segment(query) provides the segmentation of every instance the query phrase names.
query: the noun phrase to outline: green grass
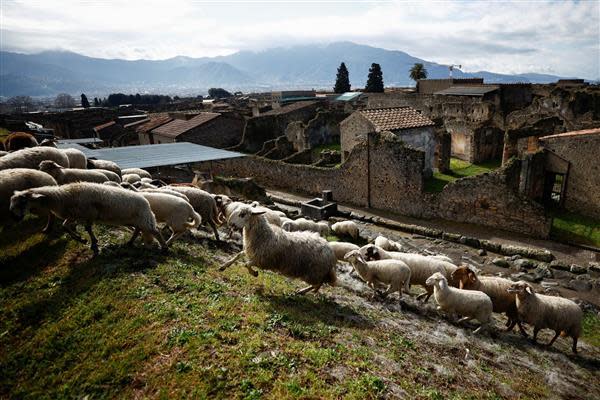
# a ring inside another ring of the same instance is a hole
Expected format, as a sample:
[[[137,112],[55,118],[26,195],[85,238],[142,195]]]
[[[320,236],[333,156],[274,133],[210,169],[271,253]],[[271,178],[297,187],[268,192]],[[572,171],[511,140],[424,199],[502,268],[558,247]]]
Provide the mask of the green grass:
[[[589,312],[585,312],[582,324],[583,331],[582,338],[588,343],[595,346],[600,346],[600,318],[597,313]]]
[[[558,240],[580,243],[593,246],[600,248],[600,221],[574,213],[565,211],[555,211],[553,214],[553,220],[551,232],[552,237]]]
[[[471,164],[465,161],[455,158],[451,158],[450,163],[450,172],[446,174],[438,172],[434,172],[433,176],[425,182],[425,192],[441,192],[444,187],[449,183],[454,181],[457,179],[477,175],[495,170],[501,166],[501,160],[494,160],[478,164]]]
[[[324,150],[330,150],[341,151],[341,145],[339,144],[329,144],[325,145],[320,145],[313,148],[312,149],[312,156],[313,160],[317,160],[320,156],[321,152]]]

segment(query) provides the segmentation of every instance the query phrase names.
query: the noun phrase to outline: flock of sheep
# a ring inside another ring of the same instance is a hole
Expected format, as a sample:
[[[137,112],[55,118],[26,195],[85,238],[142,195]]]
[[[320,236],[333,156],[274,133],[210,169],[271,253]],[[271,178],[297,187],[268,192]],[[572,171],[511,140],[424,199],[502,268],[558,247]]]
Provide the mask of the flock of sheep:
[[[323,284],[335,285],[338,261],[348,261],[362,280],[375,291],[383,287],[383,295],[409,293],[411,284],[423,286],[427,290],[416,298],[426,302],[433,295],[439,309],[462,317],[459,322],[475,319],[482,323],[475,332],[490,328],[492,312],[507,314],[507,332],[518,326],[522,335],[528,336],[521,323],[533,325],[533,342],[542,328],[556,331],[550,346],[561,333],[573,338],[572,351],[577,353],[577,341],[581,331],[582,310],[572,300],[539,294],[526,281],[514,282],[500,277],[480,276],[467,267],[455,265],[451,259],[442,255],[425,255],[403,252],[400,244],[380,236],[375,241],[362,247],[350,242],[329,242],[324,238],[332,231],[338,236],[356,240],[360,237],[357,225],[351,221],[338,222],[330,226],[326,221],[316,222],[302,218],[291,220],[285,213],[264,207],[256,202],[249,204],[233,200],[225,195],[213,194],[190,185],[167,185],[140,169],[122,169],[111,161],[86,159],[83,153],[74,149],[62,150],[49,146],[37,146],[4,153],[0,156],[0,216],[4,222],[10,215],[20,221],[28,212],[49,218],[44,230],[48,232],[56,218],[63,220],[62,226],[69,235],[79,242],[86,242],[77,231],[77,225],[82,224],[87,232],[94,255],[99,253],[98,242],[91,226],[96,223],[134,228],[129,245],[141,234],[145,246],[157,240],[163,250],[186,231],[204,225],[212,227],[216,240],[220,240],[217,227],[225,223],[231,232],[242,231],[244,249],[221,266],[221,271],[245,256],[244,265],[252,276],[259,275],[255,268],[275,271],[288,277],[301,279],[309,285],[297,293],[318,292]],[[172,232],[168,240],[163,239],[159,224],[164,224]]]

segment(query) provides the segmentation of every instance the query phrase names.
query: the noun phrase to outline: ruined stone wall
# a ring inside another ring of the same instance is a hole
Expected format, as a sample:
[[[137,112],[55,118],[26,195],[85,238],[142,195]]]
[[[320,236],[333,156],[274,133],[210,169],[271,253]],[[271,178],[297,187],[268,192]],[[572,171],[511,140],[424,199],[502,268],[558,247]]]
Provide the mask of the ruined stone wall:
[[[425,156],[423,170],[426,177],[432,176],[434,166],[436,145],[436,138],[433,127],[422,127],[420,128],[406,129],[393,132],[401,141],[415,149],[421,150],[425,152]]]
[[[359,113],[354,113],[340,123],[340,141],[342,156],[342,160],[346,159],[354,147],[366,140],[366,134],[375,131],[375,129],[369,121]]]
[[[567,182],[564,206],[568,210],[580,213],[584,215],[600,219],[600,133],[590,135],[581,135],[550,137],[542,139],[542,143],[544,147],[570,163]]]

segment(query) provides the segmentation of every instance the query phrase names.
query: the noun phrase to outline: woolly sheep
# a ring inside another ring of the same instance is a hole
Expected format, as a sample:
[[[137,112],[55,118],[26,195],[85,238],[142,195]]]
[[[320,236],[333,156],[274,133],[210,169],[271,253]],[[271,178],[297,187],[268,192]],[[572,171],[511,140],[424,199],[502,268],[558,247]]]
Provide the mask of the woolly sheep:
[[[127,182],[132,184],[137,182],[141,181],[141,177],[139,175],[131,173],[132,174],[122,174],[121,178],[122,182]]]
[[[4,142],[4,145],[7,151],[12,152],[27,148],[37,147],[39,144],[36,138],[32,135],[28,133],[24,132],[15,132],[8,135]]]
[[[112,181],[106,181],[102,183],[105,185],[111,186],[115,187],[122,188],[122,187],[119,183]]]
[[[332,249],[338,260],[344,260],[344,256],[351,251],[360,249],[359,246],[349,242],[328,242],[329,245]]]
[[[167,245],[178,238],[188,230],[199,226],[201,222],[201,216],[196,213],[188,201],[177,197],[167,193],[141,191],[140,194],[149,202],[151,209],[155,216],[157,222],[166,224],[171,229],[172,233],[171,237],[166,242]],[[143,233],[144,242],[152,242],[152,235],[149,233]]]
[[[61,166],[68,168],[69,166],[69,161],[67,156],[59,149],[48,147],[31,147],[10,153],[0,159],[0,170],[15,168],[23,168],[38,169],[40,163],[45,160],[50,160],[55,162]]]
[[[121,177],[122,173],[120,167],[115,162],[107,160],[88,158],[87,161],[87,169],[101,169],[111,171],[115,173]]]
[[[152,175],[150,173],[143,169],[137,168],[127,168],[121,170],[122,175],[131,174],[135,174],[140,176],[140,178],[148,178],[152,179]]]
[[[67,157],[69,161],[69,168],[87,169],[87,159],[85,155],[82,151],[72,148],[68,148],[66,149],[62,149],[63,152]]]
[[[488,295],[483,292],[457,289],[449,286],[446,278],[442,272],[436,272],[426,280],[426,285],[434,287],[434,297],[438,305],[438,309],[443,310],[449,313],[456,313],[464,317],[457,322],[459,323],[476,318],[482,324],[473,333],[478,333],[483,327],[487,327],[491,321],[491,315],[493,308],[492,301]]]
[[[335,223],[331,226],[331,229],[336,235],[341,236],[349,236],[356,240],[358,239],[359,234],[359,230],[357,224],[352,221],[343,221]]]
[[[15,191],[20,191],[36,187],[49,186],[56,186],[57,184],[53,177],[41,171],[31,169],[19,168],[9,169],[0,171],[0,220],[5,221],[11,216],[9,209],[11,197]],[[52,220],[49,214],[48,223],[44,229],[46,232],[50,227]]]
[[[72,223],[83,222],[91,241],[91,248],[96,256],[98,253],[98,243],[91,226],[96,222],[109,225],[124,226],[133,226],[135,230],[129,243],[133,242],[140,232],[152,234],[159,242],[162,248],[166,250],[167,246],[158,230],[155,217],[151,210],[149,202],[140,194],[107,185],[84,182],[79,182],[58,186],[49,186],[16,192],[11,199],[10,209],[18,218],[22,219],[27,211],[40,210],[47,213],[51,213],[64,220],[63,227],[77,240],[84,242],[82,238],[70,228]]]
[[[519,316],[521,320],[535,327],[532,340],[535,344],[539,330],[547,328],[555,331],[555,335],[548,344],[550,347],[561,333],[565,336],[570,336],[573,340],[572,349],[573,353],[577,353],[577,342],[581,332],[582,312],[581,308],[573,301],[560,297],[537,294],[529,283],[522,281],[513,283],[507,291],[516,295],[516,305]]]
[[[398,292],[400,299],[402,296],[402,289],[408,293],[410,286],[411,269],[403,261],[391,259],[387,260],[371,261],[367,262],[363,257],[359,250],[352,250],[345,255],[344,259],[352,264],[355,270],[366,283],[374,290],[376,290],[376,284],[381,283],[389,285],[383,296],[396,292]]]
[[[253,266],[278,272],[288,277],[301,279],[311,285],[298,291],[299,295],[312,290],[316,293],[324,283],[335,284],[336,280],[336,258],[333,251],[325,239],[321,238],[318,234],[310,232],[286,232],[279,227],[268,223],[264,216],[264,212],[248,205],[243,205],[236,209],[228,220],[231,225],[243,230],[243,246],[244,250],[225,263],[220,269],[222,271],[244,254],[250,259],[244,265],[253,276],[257,276],[258,272],[252,269]]]
[[[396,259],[403,261],[412,269],[411,284],[421,285],[428,291],[416,297],[419,299],[425,297],[424,302],[427,302],[434,290],[431,286],[426,284],[427,278],[436,272],[442,272],[445,276],[449,278],[451,274],[457,267],[454,265],[442,260],[418,254],[398,252],[388,252],[374,245],[371,244],[361,247],[361,252],[367,260]]]
[[[169,185],[159,189],[168,189],[185,195],[194,209],[202,218],[202,224],[204,225],[208,224],[212,228],[216,241],[220,240],[217,228],[219,221],[218,216],[219,214],[215,200],[210,193],[207,192],[198,188],[182,186],[173,186]]]
[[[109,180],[114,182],[117,183],[121,183],[122,180],[121,179],[120,175],[119,175],[112,171],[103,169],[95,169],[92,171],[96,171],[100,172],[106,176]]]
[[[303,231],[309,231],[318,233],[322,236],[326,236],[329,232],[329,228],[326,222],[315,222],[304,218],[300,218],[295,220],[287,220],[282,224],[282,228],[286,231],[290,232]]]
[[[102,183],[109,180],[106,175],[101,172],[93,170],[87,170],[64,168],[52,161],[47,160],[41,162],[39,166],[40,170],[52,176],[56,180],[58,184],[64,184],[78,182],[89,182]]]
[[[517,323],[523,337],[527,335],[519,319],[514,295],[506,291],[512,286],[513,281],[503,278],[493,276],[485,277],[479,277],[469,267],[459,267],[452,275],[453,280],[459,282],[458,288],[468,290],[477,290],[483,292],[489,296],[493,304],[493,312],[500,313],[505,313],[508,318],[507,325],[507,331],[511,331]]]
[[[272,210],[266,207],[259,205],[261,204],[257,201],[253,201],[251,205],[264,212],[265,217],[269,223],[276,225],[281,227],[282,224],[281,217],[278,212]]]
[[[402,251],[402,248],[400,244],[389,239],[383,236],[377,236],[377,237],[374,242],[374,245],[382,248],[383,249],[387,251]]]
[[[0,150],[0,157],[2,157],[8,154],[9,154],[9,152],[2,150]]]

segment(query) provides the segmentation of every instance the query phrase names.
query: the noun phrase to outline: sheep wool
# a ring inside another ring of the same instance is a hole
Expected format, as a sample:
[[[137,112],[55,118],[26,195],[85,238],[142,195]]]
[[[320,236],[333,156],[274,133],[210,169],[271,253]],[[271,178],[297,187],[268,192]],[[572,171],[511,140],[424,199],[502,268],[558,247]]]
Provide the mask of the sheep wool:
[[[349,242],[328,242],[329,246],[331,247],[334,252],[337,259],[340,260],[344,260],[344,256],[348,253],[354,250],[360,250],[359,246]]]
[[[121,177],[122,173],[120,167],[115,162],[107,160],[96,159],[88,158],[87,161],[87,169],[101,169],[108,170],[115,173]]]
[[[213,229],[216,241],[220,240],[217,228],[219,221],[218,216],[219,214],[215,200],[211,194],[198,188],[186,186],[165,186],[164,188],[180,193],[186,196],[194,209],[201,216],[203,225],[207,224]]]
[[[75,149],[71,148],[67,148],[62,150],[67,157],[69,161],[69,168],[87,169],[87,159],[85,155],[82,151]]]
[[[10,216],[9,209],[11,197],[15,191],[20,191],[32,188],[46,186],[56,186],[57,183],[53,177],[44,172],[32,169],[20,168],[16,168],[14,169],[8,169],[0,171],[0,219],[3,221],[7,220]]]
[[[89,182],[102,183],[110,179],[106,175],[99,171],[93,170],[64,168],[52,161],[47,160],[41,162],[39,166],[40,170],[52,176],[60,184],[64,184],[78,182]]]
[[[131,174],[135,174],[139,176],[141,177],[139,178],[148,178],[152,179],[152,175],[150,173],[143,169],[137,168],[128,168],[121,170],[122,175]]]
[[[337,235],[344,236],[349,236],[356,240],[358,239],[359,234],[359,230],[357,224],[352,221],[343,221],[335,223],[331,226],[331,230]]]
[[[10,153],[1,158],[0,159],[0,170],[3,170],[13,168],[23,168],[38,169],[40,163],[45,160],[55,161],[59,165],[68,168],[69,166],[69,159],[60,149],[49,147],[30,147]]]

